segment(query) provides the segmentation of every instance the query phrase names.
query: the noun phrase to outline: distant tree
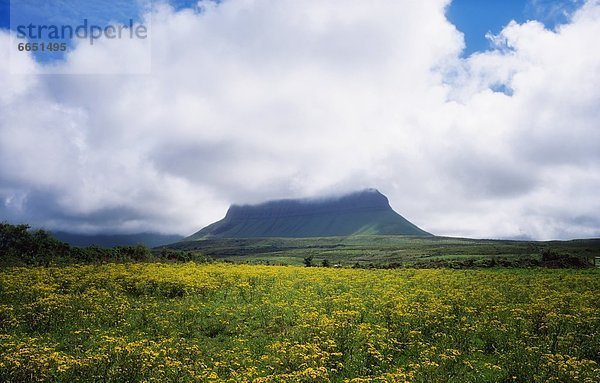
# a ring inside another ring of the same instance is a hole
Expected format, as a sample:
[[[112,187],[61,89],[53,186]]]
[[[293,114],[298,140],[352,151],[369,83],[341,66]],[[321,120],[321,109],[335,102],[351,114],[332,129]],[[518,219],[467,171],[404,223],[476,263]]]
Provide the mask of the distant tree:
[[[324,267],[330,267],[330,263],[327,259],[323,259],[321,264],[323,268]]]
[[[26,242],[30,240],[30,236],[28,232],[30,226],[26,225],[13,225],[6,223],[0,223],[0,253],[4,255],[8,254],[8,252],[16,248],[19,248],[25,245]]]
[[[212,261],[211,257],[205,256],[200,252],[196,251],[186,251],[166,248],[166,247],[161,248],[159,253],[160,259],[181,262],[207,263]]]
[[[578,256],[570,254],[560,254],[551,249],[543,249],[541,252],[541,260],[540,262],[542,267],[555,268],[582,268],[593,267],[593,266],[586,257]]]
[[[310,267],[313,266],[313,256],[311,255],[306,257],[305,257],[303,261],[306,267]]]
[[[74,248],[72,253],[75,259],[80,262],[106,262],[115,256],[114,255],[112,249],[103,248],[97,245],[91,245],[85,248]]]
[[[61,262],[66,258],[70,257],[71,249],[69,245],[59,241],[54,238],[47,232],[43,230],[30,231],[29,225],[13,225],[6,223],[0,223],[0,260],[5,261],[11,259],[33,265],[42,265],[47,266],[52,263]]]
[[[114,251],[119,254],[119,258],[125,261],[146,261],[152,259],[152,252],[145,245],[139,244],[134,246],[119,246],[114,248]]]

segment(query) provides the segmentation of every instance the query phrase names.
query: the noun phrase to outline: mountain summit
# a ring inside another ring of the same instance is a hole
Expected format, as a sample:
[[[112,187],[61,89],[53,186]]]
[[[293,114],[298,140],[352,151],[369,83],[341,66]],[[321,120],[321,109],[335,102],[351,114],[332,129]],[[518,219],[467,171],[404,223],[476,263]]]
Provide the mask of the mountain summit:
[[[237,238],[264,237],[317,237],[363,235],[393,235],[432,236],[404,218],[393,210],[385,196],[375,189],[368,189],[337,197],[310,199],[290,199],[271,201],[255,205],[232,205],[224,218],[202,229],[184,240],[196,240],[214,237]]]

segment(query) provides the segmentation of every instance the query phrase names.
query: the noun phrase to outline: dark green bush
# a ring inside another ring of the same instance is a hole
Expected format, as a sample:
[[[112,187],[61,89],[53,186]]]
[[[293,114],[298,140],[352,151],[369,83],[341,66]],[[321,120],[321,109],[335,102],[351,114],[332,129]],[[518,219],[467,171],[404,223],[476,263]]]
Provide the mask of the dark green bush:
[[[544,249],[541,253],[541,266],[551,268],[587,268],[593,266],[588,259],[584,257],[580,257],[568,254],[560,254],[550,249]]]
[[[0,223],[0,265],[20,265],[43,266],[78,263],[125,262],[154,260],[155,256],[145,245],[121,246],[113,248],[104,248],[94,245],[84,248],[73,247],[52,237],[50,233],[43,230],[30,230],[29,225],[13,225],[6,223]]]
[[[60,262],[71,257],[71,247],[67,244],[54,239],[50,234],[42,230],[30,231],[29,225],[11,225],[7,223],[0,223],[0,261],[3,263],[17,264],[21,263],[35,265],[43,265],[47,266],[52,263]]]

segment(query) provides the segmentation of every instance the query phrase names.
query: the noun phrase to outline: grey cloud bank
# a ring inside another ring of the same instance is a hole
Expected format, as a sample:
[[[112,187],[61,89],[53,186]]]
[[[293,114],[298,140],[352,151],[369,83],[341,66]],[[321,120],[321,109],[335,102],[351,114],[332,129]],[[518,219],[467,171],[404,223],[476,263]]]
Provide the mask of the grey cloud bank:
[[[152,16],[152,74],[144,76],[50,76],[26,54],[18,59],[26,75],[9,75],[7,58],[0,58],[0,198],[0,218],[28,222],[55,230],[130,232],[152,231],[187,234],[222,217],[230,203],[252,203],[270,199],[303,197],[376,187],[389,197],[393,209],[433,234],[478,237],[529,237],[534,239],[600,237],[600,197],[600,51],[595,49],[600,31],[600,4],[590,0],[568,23],[551,32],[538,23],[509,24],[496,39],[497,49],[460,59],[463,36],[443,15],[447,1],[399,2],[246,1],[232,0],[219,5],[207,4],[202,13],[159,7]],[[105,64],[127,66],[141,59],[140,50],[104,41],[94,46],[79,47],[61,64],[67,73],[100,72]],[[0,31],[0,48],[9,47],[9,34]],[[500,85],[512,90],[512,95],[492,91]]]

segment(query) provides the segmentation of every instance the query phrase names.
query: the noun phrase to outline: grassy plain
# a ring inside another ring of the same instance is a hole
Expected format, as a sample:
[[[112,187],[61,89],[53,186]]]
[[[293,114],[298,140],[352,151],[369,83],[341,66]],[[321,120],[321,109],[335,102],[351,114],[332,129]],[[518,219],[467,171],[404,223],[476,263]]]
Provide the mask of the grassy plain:
[[[137,263],[0,269],[0,381],[7,382],[459,382],[600,382],[600,269],[579,270],[511,269],[453,270],[317,268],[215,264],[183,264]]]
[[[197,241],[179,242],[168,247],[176,249],[199,252],[209,257],[240,263],[301,265],[305,257],[312,256],[314,263],[318,265],[325,259],[332,265],[352,266],[357,264],[361,266],[386,266],[393,265],[400,266],[431,265],[439,261],[487,260],[492,259],[513,261],[528,259],[539,260],[543,251],[550,251],[559,255],[587,258],[600,257],[600,239],[543,242],[527,241],[478,240],[472,239],[436,237],[380,236],[350,236],[346,237],[301,238],[259,238],[245,239],[229,238],[207,239]]]

